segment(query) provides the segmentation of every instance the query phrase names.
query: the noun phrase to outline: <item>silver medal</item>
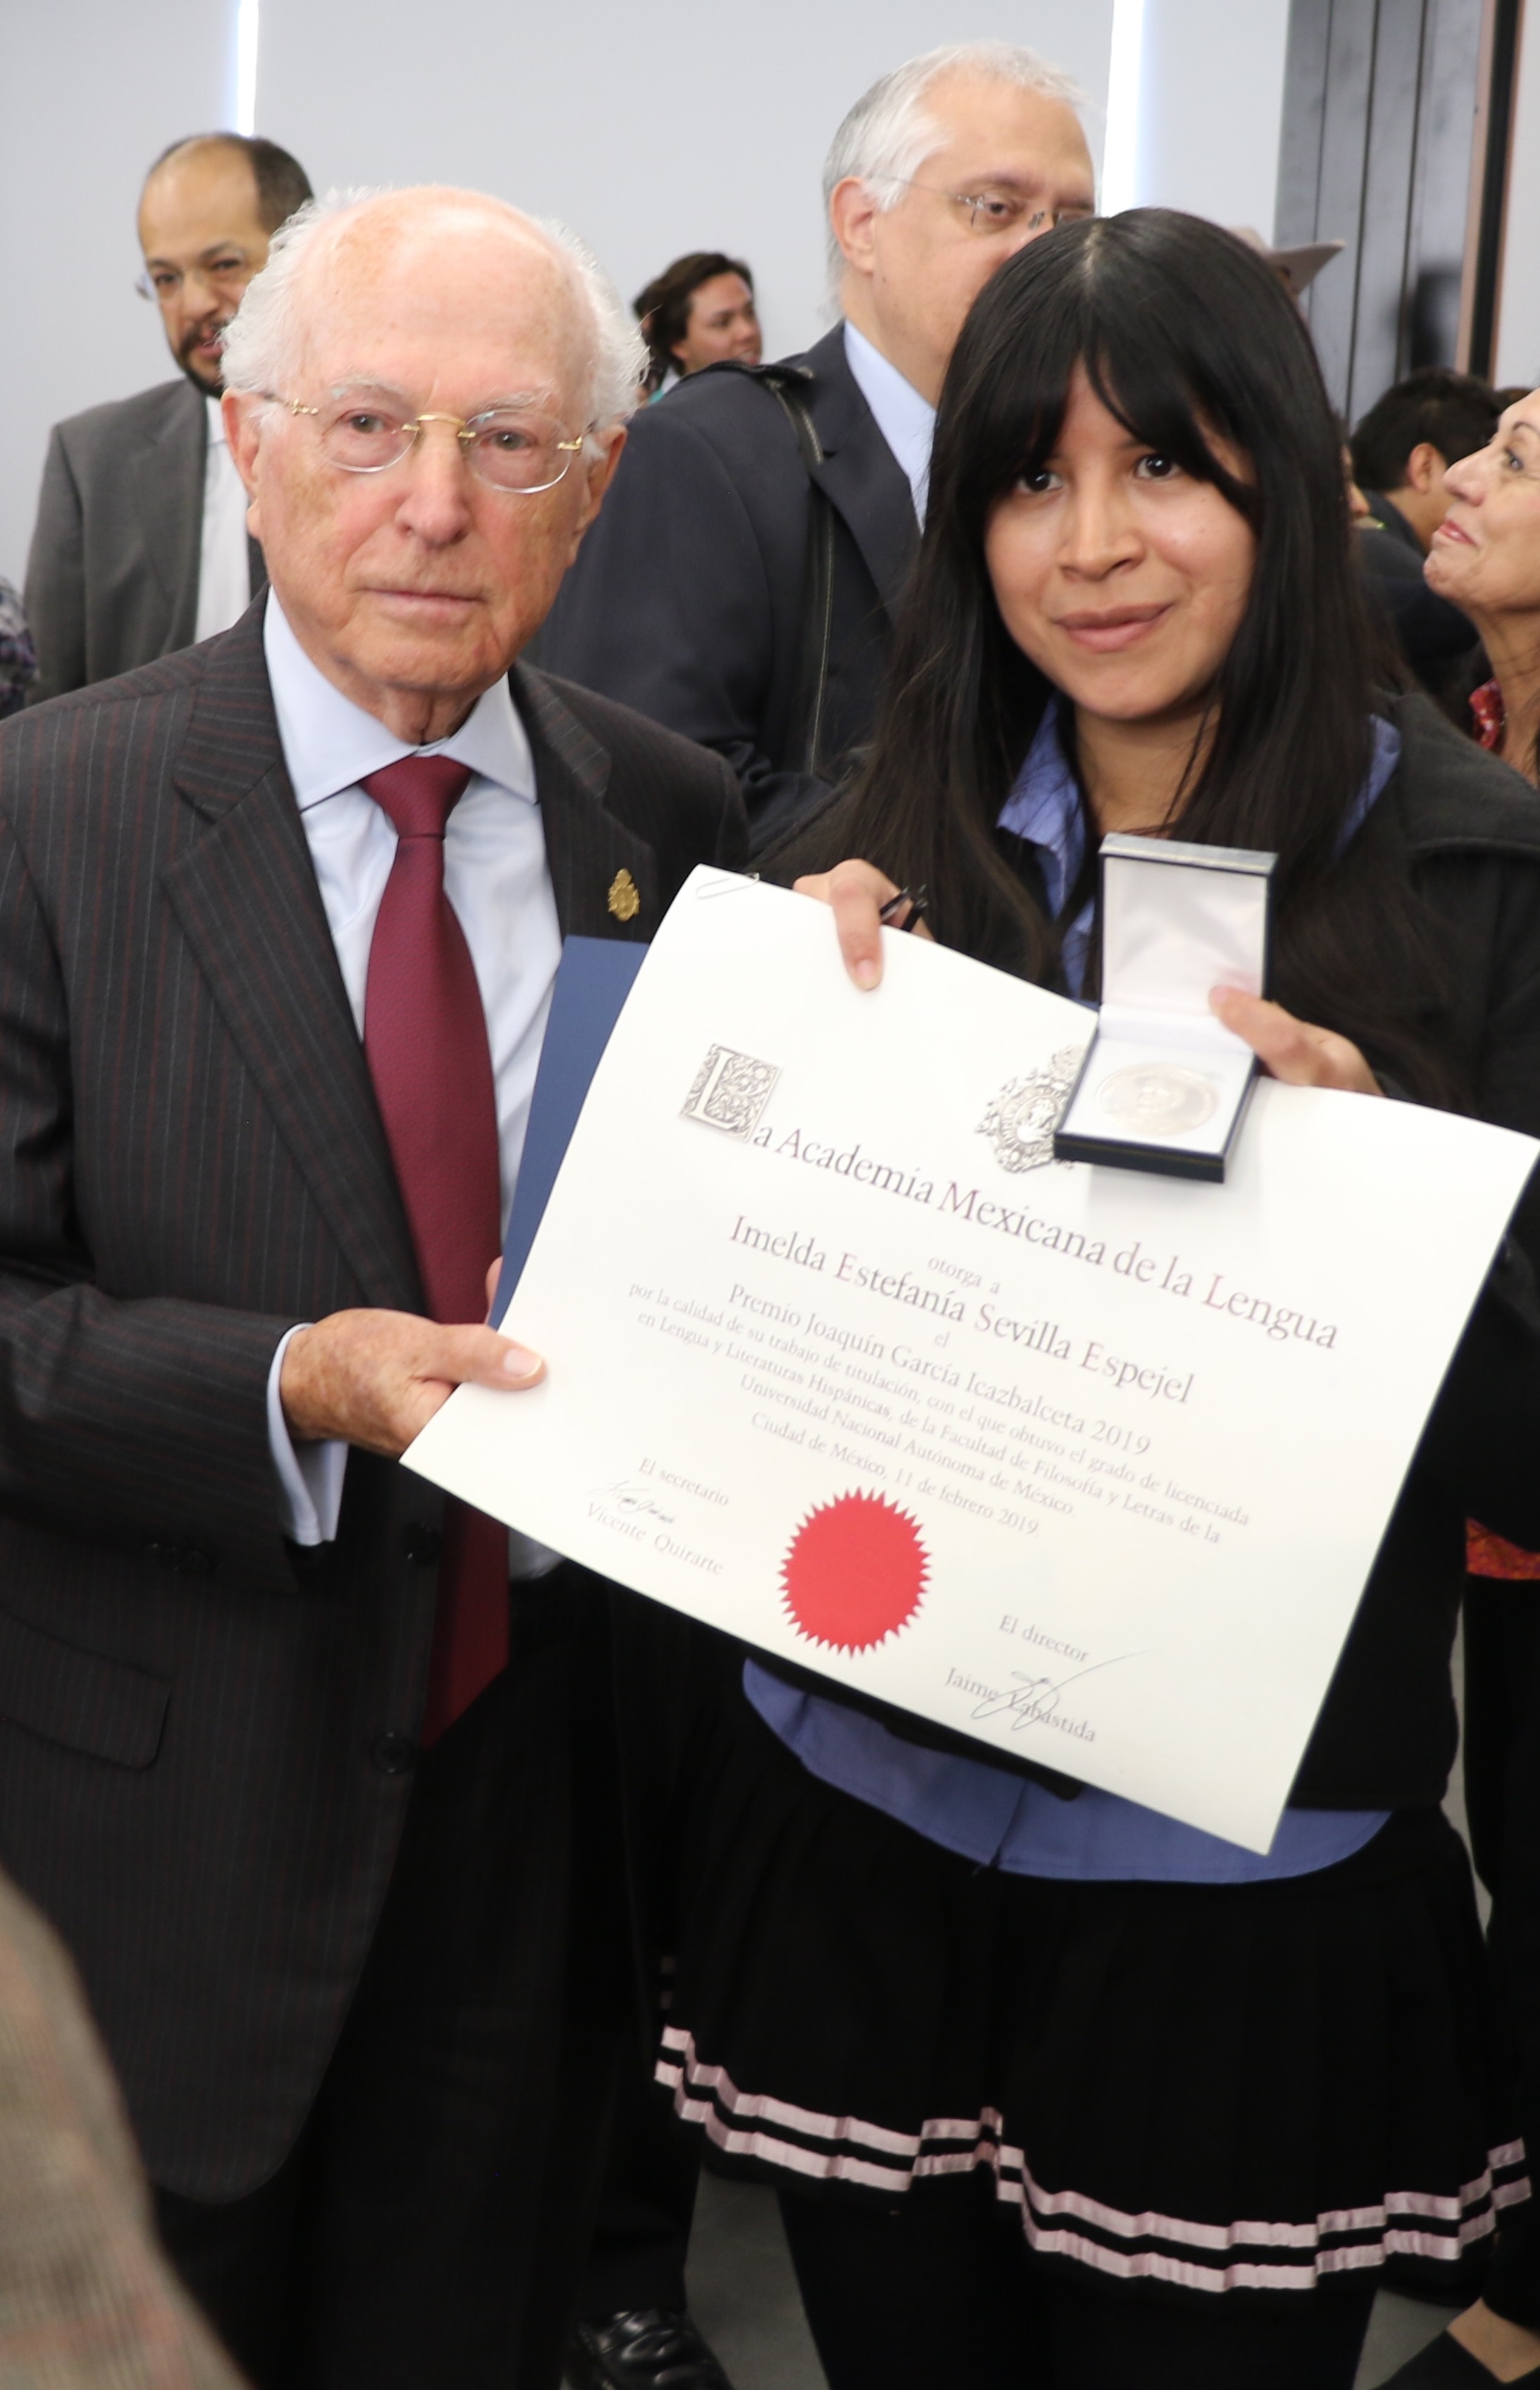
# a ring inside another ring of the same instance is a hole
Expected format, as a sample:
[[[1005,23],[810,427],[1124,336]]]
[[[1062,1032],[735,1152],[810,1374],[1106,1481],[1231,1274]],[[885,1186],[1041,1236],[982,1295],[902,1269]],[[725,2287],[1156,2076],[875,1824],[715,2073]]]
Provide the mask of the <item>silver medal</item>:
[[[1165,1136],[1189,1131],[1202,1125],[1216,1110],[1217,1091],[1213,1082],[1197,1071],[1173,1064],[1142,1064],[1125,1067],[1110,1074],[1099,1086],[1096,1099],[1098,1109],[1130,1128]]]

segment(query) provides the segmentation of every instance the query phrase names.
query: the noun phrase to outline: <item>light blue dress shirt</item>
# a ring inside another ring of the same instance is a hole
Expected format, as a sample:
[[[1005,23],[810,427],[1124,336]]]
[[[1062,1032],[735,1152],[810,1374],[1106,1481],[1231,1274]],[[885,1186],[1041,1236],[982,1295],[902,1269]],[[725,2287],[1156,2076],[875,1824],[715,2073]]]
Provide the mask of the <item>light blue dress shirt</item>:
[[[853,375],[886,442],[909,482],[917,518],[923,526],[936,411],[878,349],[848,321],[843,328],[844,352]]]
[[[1049,702],[1018,777],[998,816],[998,827],[1035,847],[1047,912],[1057,921],[1084,867],[1088,832],[1079,791],[1059,735],[1060,705],[1056,698]],[[1338,852],[1345,850],[1386,786],[1401,756],[1401,736],[1388,720],[1377,715],[1370,718],[1372,746],[1369,770],[1344,823]],[[1088,899],[1060,939],[1065,986],[1079,998],[1096,906],[1094,897]]]
[[[529,742],[504,676],[481,696],[458,731],[432,745],[413,748],[345,696],[307,656],[270,589],[264,619],[264,652],[283,752],[355,1024],[362,1039],[369,954],[374,928],[398,842],[389,817],[359,784],[365,777],[409,754],[445,755],[470,767],[472,777],[449,817],[444,844],[444,889],[466,937],[485,1013],[494,1083],[499,1137],[502,1227],[507,1227],[561,944]],[[267,1418],[284,1533],[304,1546],[334,1539],[340,1506],[347,1446],[341,1444],[292,1445],[277,1393],[287,1336],[269,1370]],[[521,1565],[520,1538],[510,1561],[515,1574],[532,1574],[550,1558],[533,1545]]]

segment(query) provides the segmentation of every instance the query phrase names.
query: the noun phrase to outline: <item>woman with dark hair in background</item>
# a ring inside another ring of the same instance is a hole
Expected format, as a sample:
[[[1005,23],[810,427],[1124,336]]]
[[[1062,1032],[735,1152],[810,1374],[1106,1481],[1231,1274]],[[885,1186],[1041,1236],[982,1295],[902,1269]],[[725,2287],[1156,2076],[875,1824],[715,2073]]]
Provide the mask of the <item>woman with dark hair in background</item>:
[[[1076,1787],[765,1658],[704,1723],[684,1819],[678,1978],[658,2071],[725,2163],[776,2180],[801,2285],[831,2389],[1350,2390],[1383,2260],[1414,2259],[1460,2295],[1463,2254],[1526,2195],[1465,1850],[1439,1809],[1456,1739],[1449,1669],[1468,1510],[1519,1536],[1540,1530],[1540,1310],[1525,1250],[1540,1237],[1534,1197],[1476,1311],[1391,1523],[1271,1852],[1261,1858],[1091,1787]],[[1383,696],[1370,682],[1336,433],[1305,329],[1272,274],[1234,238],[1189,217],[1147,210],[1059,229],[1003,267],[974,305],[942,395],[924,542],[875,747],[861,783],[802,828],[770,867],[832,904],[858,981],[880,970],[878,906],[924,882],[935,936],[980,959],[1075,996],[1098,983],[1096,848],[1109,829],[1277,851],[1276,1002],[1218,993],[1215,1009],[1283,1080],[1447,1105],[1540,1129],[1540,830],[1523,786],[1414,696]]]
[[[713,363],[730,360],[757,365],[763,353],[751,272],[747,264],[717,252],[693,252],[674,262],[633,302],[650,357],[644,386],[649,396],[659,395],[675,381]]]
[[[1498,424],[1486,444],[1457,460],[1442,476],[1444,512],[1431,533],[1425,576],[1431,588],[1466,611],[1482,640],[1467,682],[1469,733],[1534,784],[1540,777],[1540,392],[1508,392]],[[1516,1735],[1532,1704],[1530,1683],[1540,1650],[1540,1555],[1518,1549],[1480,1526],[1471,1526],[1469,1558],[1472,1585],[1466,1613],[1466,1789],[1473,1848],[1479,1872],[1496,1898],[1504,1873],[1508,1780]]]

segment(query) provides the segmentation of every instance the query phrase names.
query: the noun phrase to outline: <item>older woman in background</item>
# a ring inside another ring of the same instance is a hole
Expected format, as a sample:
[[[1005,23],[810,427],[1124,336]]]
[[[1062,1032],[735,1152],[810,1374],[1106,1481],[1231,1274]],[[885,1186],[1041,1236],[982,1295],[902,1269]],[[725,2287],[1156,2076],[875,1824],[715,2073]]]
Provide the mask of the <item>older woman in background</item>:
[[[1471,696],[1473,727],[1482,743],[1536,782],[1540,730],[1540,392],[1537,389],[1506,408],[1491,443],[1450,467],[1444,480],[1452,498],[1447,515],[1432,533],[1425,572],[1430,587],[1460,608],[1478,627],[1493,674]]]
[[[1480,634],[1490,672],[1469,696],[1471,735],[1534,783],[1540,734],[1540,391],[1520,395],[1505,407],[1490,443],[1446,468],[1447,513],[1431,532],[1425,577],[1431,589],[1464,610]],[[1475,1590],[1467,1606],[1467,1785],[1476,1865],[1495,1895],[1501,1871],[1503,1790],[1517,1702],[1523,1700],[1536,1633],[1532,1601],[1519,1606],[1487,1598],[1486,1586],[1540,1578],[1540,1560],[1472,1525],[1468,1561]]]
[[[1535,2026],[1540,2014],[1540,1559],[1474,1524],[1469,1527],[1465,1627],[1465,1779],[1473,1855],[1495,1902],[1490,1936],[1499,1967],[1523,2071],[1522,2120],[1532,2162],[1540,2136],[1540,2061]],[[1462,608],[1478,628],[1491,671],[1469,697],[1472,736],[1534,782],[1540,780],[1540,392],[1498,393],[1508,401],[1490,443],[1447,468],[1448,513],[1432,533],[1424,575],[1432,590]],[[1540,2380],[1540,2231],[1528,2215],[1507,2228],[1482,2303],[1454,2328],[1458,2338],[1499,2381]],[[1474,2367],[1462,2377],[1445,2343],[1394,2377],[1406,2384],[1480,2379]]]

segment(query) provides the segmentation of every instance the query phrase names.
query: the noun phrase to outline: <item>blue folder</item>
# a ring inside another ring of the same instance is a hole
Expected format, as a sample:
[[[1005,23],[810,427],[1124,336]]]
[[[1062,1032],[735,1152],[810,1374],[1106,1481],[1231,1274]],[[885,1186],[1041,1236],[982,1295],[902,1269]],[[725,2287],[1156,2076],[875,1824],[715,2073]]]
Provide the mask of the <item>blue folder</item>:
[[[491,1312],[492,1325],[500,1325],[520,1276],[593,1077],[648,947],[645,944],[572,936],[566,940],[555,981],[497,1287]]]

